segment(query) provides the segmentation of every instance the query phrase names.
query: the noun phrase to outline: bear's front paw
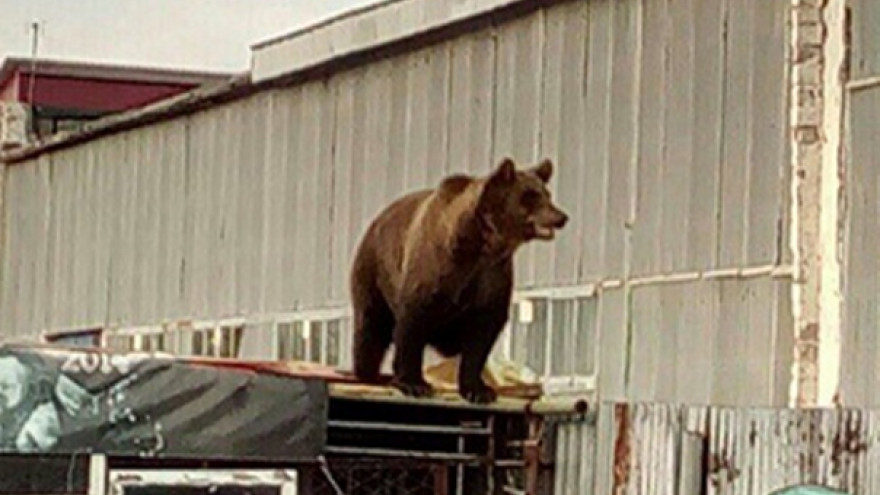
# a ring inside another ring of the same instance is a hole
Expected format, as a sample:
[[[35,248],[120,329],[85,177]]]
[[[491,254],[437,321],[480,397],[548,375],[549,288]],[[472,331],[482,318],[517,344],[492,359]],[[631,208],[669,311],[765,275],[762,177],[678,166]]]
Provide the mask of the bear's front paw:
[[[460,395],[466,400],[473,403],[486,404],[495,402],[497,398],[497,393],[491,388],[486,385],[481,383],[481,384],[470,386],[464,386],[460,387]]]
[[[394,380],[391,385],[407,396],[416,397],[428,397],[432,396],[434,392],[432,387],[426,381],[406,381]]]

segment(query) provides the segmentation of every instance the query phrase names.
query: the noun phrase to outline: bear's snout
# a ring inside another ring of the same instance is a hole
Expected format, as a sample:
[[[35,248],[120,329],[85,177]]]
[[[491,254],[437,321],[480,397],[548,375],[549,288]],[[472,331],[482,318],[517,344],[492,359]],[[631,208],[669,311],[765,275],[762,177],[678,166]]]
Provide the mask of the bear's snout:
[[[531,234],[528,238],[534,238],[544,240],[552,240],[555,236],[555,231],[564,227],[568,220],[568,215],[552,205],[547,205],[540,214],[535,216],[531,225]]]
[[[552,224],[552,227],[556,229],[562,229],[566,224],[568,220],[568,215],[561,211],[557,209],[555,212],[555,220]]]

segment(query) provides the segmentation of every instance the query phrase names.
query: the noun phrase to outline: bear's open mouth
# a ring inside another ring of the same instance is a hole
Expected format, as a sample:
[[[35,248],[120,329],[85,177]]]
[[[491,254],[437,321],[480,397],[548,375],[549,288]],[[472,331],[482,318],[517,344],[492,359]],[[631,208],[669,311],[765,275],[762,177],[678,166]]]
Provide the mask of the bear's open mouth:
[[[536,239],[547,240],[552,240],[555,236],[555,229],[548,226],[544,226],[536,224],[534,227],[534,236]]]

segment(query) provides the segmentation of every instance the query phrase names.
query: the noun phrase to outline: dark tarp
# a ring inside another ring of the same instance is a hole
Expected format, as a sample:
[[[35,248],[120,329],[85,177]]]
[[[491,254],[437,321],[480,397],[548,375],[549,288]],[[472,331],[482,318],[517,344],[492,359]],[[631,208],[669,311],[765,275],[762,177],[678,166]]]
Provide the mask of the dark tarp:
[[[64,349],[48,347],[0,346],[0,453],[104,453],[109,455],[211,459],[302,461],[316,459],[325,446],[328,403],[327,384],[321,380],[262,373],[243,367],[217,366],[175,358],[133,353],[127,354],[85,349]]]

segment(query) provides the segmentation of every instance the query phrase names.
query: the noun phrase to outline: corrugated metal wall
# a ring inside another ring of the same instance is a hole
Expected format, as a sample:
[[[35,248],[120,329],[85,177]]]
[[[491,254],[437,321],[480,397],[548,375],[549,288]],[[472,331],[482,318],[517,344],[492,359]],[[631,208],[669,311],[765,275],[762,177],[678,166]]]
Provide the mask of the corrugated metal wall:
[[[852,42],[851,77],[855,79],[880,75],[880,4],[872,0],[848,0],[851,10],[852,32],[851,44]]]
[[[0,323],[5,331],[24,336],[45,328],[141,324],[181,318],[214,318],[345,304],[348,267],[355,245],[370,218],[404,190],[432,185],[450,171],[486,172],[504,154],[526,163],[548,155],[559,163],[552,188],[573,219],[554,243],[530,246],[516,260],[519,287],[547,287],[639,279],[632,291],[603,284],[599,294],[601,385],[608,397],[774,404],[784,402],[791,353],[789,281],[762,269],[787,264],[789,165],[786,131],[786,2],[750,0],[595,0],[565,2],[489,29],[292,87],[269,91],[192,115],[107,137],[10,167],[6,186],[7,206]],[[738,270],[758,267],[757,276],[738,276]],[[728,270],[707,280],[711,270]],[[673,282],[667,276],[690,274]]]
[[[816,410],[687,407],[656,404],[625,404],[603,403],[582,422],[562,423],[557,427],[555,493],[559,495],[584,494],[767,495],[786,487],[809,484],[836,488],[852,495],[873,494],[880,490],[880,438],[877,433],[878,415],[874,410]]]
[[[878,299],[880,292],[880,234],[880,223],[878,219],[880,199],[880,157],[877,153],[877,142],[880,132],[880,83],[848,91],[846,126],[847,130],[845,180],[846,247],[844,265],[844,327],[842,356],[841,395],[846,404],[867,407],[880,406],[880,396],[876,393],[880,371],[880,305]],[[852,60],[850,77],[856,84],[880,77],[880,4],[869,0],[852,0]]]

